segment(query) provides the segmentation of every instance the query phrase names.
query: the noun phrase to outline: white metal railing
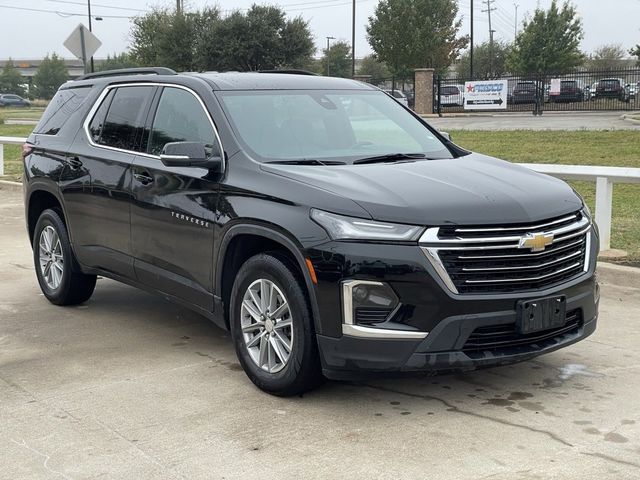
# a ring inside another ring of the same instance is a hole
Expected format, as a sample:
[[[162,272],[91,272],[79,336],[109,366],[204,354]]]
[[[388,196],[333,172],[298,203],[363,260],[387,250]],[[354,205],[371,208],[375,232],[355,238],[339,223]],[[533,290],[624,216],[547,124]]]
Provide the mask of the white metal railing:
[[[600,251],[609,250],[611,241],[612,215],[613,183],[640,183],[640,168],[612,167],[577,165],[543,164],[519,164],[533,170],[567,180],[575,180],[596,181],[595,219],[600,231]]]
[[[610,249],[612,217],[613,183],[640,183],[640,168],[610,167],[578,165],[542,164],[527,164],[521,163],[520,165],[536,171],[567,180],[575,180],[596,181],[595,220],[600,230],[601,251]],[[4,175],[3,144],[23,145],[27,138],[13,137],[0,137],[0,176]]]
[[[10,144],[21,145],[26,142],[26,138],[14,137],[10,137],[0,136],[0,176],[4,176],[4,144]]]

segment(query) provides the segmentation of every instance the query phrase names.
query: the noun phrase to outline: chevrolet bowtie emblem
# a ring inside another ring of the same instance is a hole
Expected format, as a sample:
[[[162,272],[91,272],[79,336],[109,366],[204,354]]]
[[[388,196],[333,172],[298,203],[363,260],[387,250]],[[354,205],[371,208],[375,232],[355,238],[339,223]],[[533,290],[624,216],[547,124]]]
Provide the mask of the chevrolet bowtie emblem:
[[[533,252],[544,251],[547,246],[553,243],[554,237],[554,233],[534,233],[536,234],[529,233],[521,238],[519,244],[519,248],[529,248]]]

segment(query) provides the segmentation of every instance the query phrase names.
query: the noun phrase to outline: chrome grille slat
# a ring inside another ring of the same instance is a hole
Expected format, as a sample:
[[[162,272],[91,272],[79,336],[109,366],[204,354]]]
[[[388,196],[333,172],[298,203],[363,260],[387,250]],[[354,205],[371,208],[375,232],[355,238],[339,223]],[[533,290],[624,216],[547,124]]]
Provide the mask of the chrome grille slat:
[[[527,225],[514,225],[460,228],[444,227],[427,229],[420,240],[421,248],[445,284],[453,293],[464,294],[512,293],[534,291],[557,285],[577,277],[587,271],[590,247],[591,223],[590,218],[581,212]],[[544,236],[552,240],[540,253],[534,250],[535,243],[527,242],[532,238],[538,238]],[[520,248],[521,243],[527,245],[531,248]]]
[[[584,239],[580,239],[579,241],[566,245],[557,248],[553,250],[549,249],[542,252],[526,254],[497,255],[479,256],[458,256],[458,259],[463,260],[492,260],[496,259],[521,258],[528,258],[548,256],[568,248],[584,243]]]
[[[539,276],[535,277],[515,278],[502,279],[480,280],[465,280],[465,283],[472,284],[484,284],[503,283],[526,282],[533,282],[549,278],[563,273],[581,266],[582,264],[579,262],[570,266],[549,274]]]
[[[516,227],[493,227],[468,229],[468,228],[455,229],[455,233],[479,233],[492,232],[515,231],[530,231],[543,229],[555,225],[578,219],[576,214],[575,214],[557,220],[541,224]]]
[[[543,264],[537,265],[516,266],[512,267],[500,267],[478,268],[463,268],[462,271],[467,272],[471,272],[480,271],[484,272],[489,271],[501,271],[524,270],[532,270],[539,269],[554,265],[562,262],[576,257],[583,254],[583,250],[579,250],[569,255]]]

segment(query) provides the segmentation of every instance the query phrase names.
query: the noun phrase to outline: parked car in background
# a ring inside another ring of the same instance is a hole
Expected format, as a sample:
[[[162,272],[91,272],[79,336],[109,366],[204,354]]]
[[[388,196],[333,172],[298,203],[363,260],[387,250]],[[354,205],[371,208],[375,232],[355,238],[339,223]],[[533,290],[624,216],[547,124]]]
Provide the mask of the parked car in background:
[[[405,95],[407,99],[409,108],[414,109],[415,107],[415,92],[411,90],[407,90],[403,92]]]
[[[535,103],[536,99],[536,83],[533,81],[524,81],[517,83],[513,90],[511,100],[513,104],[522,104]]]
[[[596,88],[596,94],[595,98],[616,98],[621,101],[628,102],[630,98],[628,89],[622,79],[618,78],[606,78],[599,81]]]
[[[14,94],[0,94],[0,106],[5,107],[30,107],[32,102],[19,96]]]
[[[585,86],[580,82],[576,80],[563,80],[560,84],[560,92],[549,92],[549,102],[581,102],[588,98],[588,92],[585,98]]]
[[[441,87],[441,92],[440,101],[442,106],[464,106],[464,85],[446,85]]]
[[[384,92],[391,96],[399,102],[408,107],[409,103],[407,98],[403,92],[399,90],[384,90]]]
[[[629,97],[631,100],[635,100],[637,96],[638,84],[637,84],[632,83],[628,84],[628,91]]]

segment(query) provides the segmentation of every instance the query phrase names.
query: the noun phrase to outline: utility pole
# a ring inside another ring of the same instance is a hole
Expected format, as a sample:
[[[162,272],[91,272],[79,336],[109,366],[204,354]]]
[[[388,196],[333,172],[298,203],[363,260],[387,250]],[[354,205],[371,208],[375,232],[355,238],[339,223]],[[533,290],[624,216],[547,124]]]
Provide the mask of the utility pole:
[[[471,20],[470,30],[470,80],[473,80],[474,76],[474,0],[470,0],[470,22]]]
[[[514,36],[514,42],[517,37],[518,31],[518,14],[519,4],[515,3],[514,4],[515,9]]]
[[[493,75],[493,66],[494,44],[494,36],[495,30],[492,29],[492,18],[491,13],[497,9],[491,5],[496,1],[494,0],[482,0],[487,5],[487,9],[482,11],[484,13],[488,13],[489,33],[490,37],[489,56],[489,72],[492,77]]]
[[[355,75],[355,28],[356,6],[356,0],[352,0],[352,42],[351,46],[352,54],[352,79]]]
[[[182,0],[176,0],[176,11],[179,15],[181,13],[182,9]]]
[[[330,40],[335,39],[335,37],[329,36],[326,37],[327,41],[327,47],[325,55],[326,62],[327,64],[326,68],[327,76],[330,76],[330,69],[329,65],[330,61],[329,53],[330,47]]]

